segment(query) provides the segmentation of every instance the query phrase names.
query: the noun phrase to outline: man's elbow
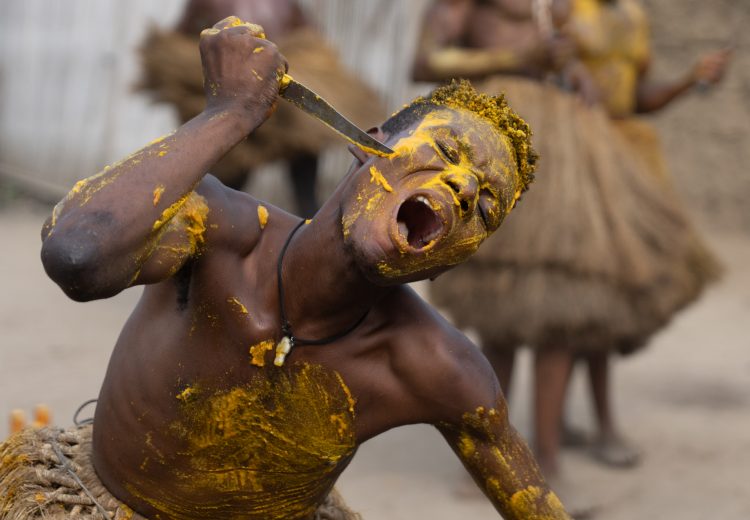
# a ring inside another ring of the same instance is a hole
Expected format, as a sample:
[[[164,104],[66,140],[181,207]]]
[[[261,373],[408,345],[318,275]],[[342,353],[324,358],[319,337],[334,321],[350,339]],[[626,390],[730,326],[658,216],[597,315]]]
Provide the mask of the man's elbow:
[[[63,291],[67,296],[76,301],[83,302],[105,297],[101,277],[102,265],[98,245],[90,240],[82,240],[51,233],[44,239],[41,252],[42,263],[47,274]]]

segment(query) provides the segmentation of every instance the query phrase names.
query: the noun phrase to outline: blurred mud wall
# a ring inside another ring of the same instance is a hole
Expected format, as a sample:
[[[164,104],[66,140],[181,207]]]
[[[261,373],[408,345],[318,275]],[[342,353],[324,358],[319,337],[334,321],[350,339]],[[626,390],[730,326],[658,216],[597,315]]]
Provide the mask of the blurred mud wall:
[[[675,78],[688,69],[700,53],[732,44],[737,45],[732,66],[724,83],[712,91],[702,94],[697,93],[677,102],[654,118],[662,136],[675,182],[694,212],[699,212],[703,221],[712,227],[723,227],[750,232],[750,124],[750,19],[750,0],[643,0],[652,16],[652,33],[654,52],[654,72],[656,78]]]

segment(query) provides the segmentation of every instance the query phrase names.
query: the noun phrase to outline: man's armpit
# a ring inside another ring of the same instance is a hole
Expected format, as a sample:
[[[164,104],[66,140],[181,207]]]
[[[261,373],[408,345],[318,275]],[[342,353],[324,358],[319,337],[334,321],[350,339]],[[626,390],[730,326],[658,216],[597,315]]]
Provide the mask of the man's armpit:
[[[171,277],[178,272],[188,259],[198,256],[205,249],[207,229],[209,225],[208,219],[210,211],[206,199],[201,195],[193,191],[176,203],[180,206],[171,209],[171,215],[162,215],[169,220],[162,222],[158,219],[154,225],[154,235],[138,262],[140,267],[130,285],[156,283]]]

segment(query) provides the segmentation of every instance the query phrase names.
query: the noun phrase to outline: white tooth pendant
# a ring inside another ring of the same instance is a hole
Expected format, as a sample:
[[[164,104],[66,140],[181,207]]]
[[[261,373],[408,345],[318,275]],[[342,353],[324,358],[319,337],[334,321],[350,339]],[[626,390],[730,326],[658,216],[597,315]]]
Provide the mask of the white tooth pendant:
[[[277,345],[275,350],[276,354],[274,362],[275,366],[279,367],[283,366],[286,357],[290,352],[292,348],[292,344],[290,339],[288,336],[284,336]]]

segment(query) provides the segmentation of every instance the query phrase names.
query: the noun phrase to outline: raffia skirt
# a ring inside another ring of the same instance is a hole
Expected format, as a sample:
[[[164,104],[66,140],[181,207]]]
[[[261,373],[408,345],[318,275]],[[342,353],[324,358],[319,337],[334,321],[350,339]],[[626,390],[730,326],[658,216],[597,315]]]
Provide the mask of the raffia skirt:
[[[329,102],[344,115],[360,127],[368,128],[381,124],[385,115],[384,109],[376,93],[343,66],[336,53],[314,29],[304,28],[290,33],[275,43],[289,63],[289,73]],[[212,169],[212,173],[227,183],[245,176],[247,172],[263,164],[301,154],[317,154],[340,139],[329,128],[290,104],[280,101],[271,117],[248,138],[233,149]],[[155,100],[173,104],[183,122],[197,116],[205,106],[202,69],[199,50],[199,39],[176,32],[152,29],[141,49],[143,71],[139,87],[152,95]]]
[[[489,93],[505,92],[512,107],[531,124],[534,143],[541,156],[534,184],[505,222],[468,262],[441,276],[431,286],[432,301],[447,312],[459,326],[476,328],[486,349],[513,349],[521,346],[566,348],[581,351],[618,350],[627,354],[641,346],[680,309],[697,298],[704,286],[721,271],[690,223],[668,178],[656,134],[647,125],[636,122],[613,123],[602,110],[587,108],[574,97],[553,86],[524,79],[503,77],[486,81],[480,88]]]
[[[88,427],[64,430],[51,428],[37,429],[27,428],[13,435],[0,446],[0,520],[18,520],[37,519],[60,520],[66,519],[103,520],[107,518],[117,520],[147,520],[113,497],[105,488],[95,473],[91,460],[91,441],[92,427]],[[348,509],[335,489],[319,507],[311,520],[361,520],[361,516]]]

